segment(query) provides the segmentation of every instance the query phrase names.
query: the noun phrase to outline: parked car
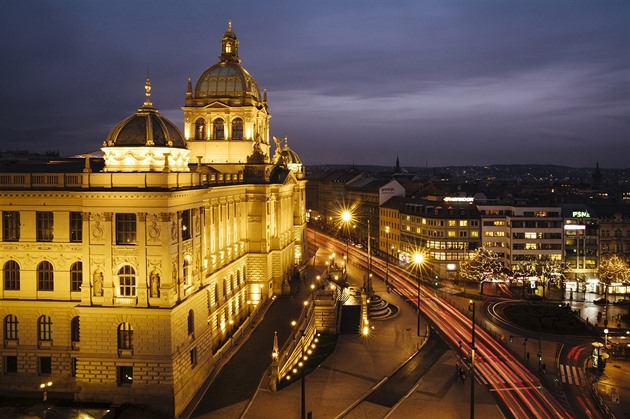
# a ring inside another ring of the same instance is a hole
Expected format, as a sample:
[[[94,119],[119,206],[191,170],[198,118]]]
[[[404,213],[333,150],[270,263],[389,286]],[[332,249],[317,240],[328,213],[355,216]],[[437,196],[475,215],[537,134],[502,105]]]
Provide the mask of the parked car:
[[[606,305],[610,302],[607,299],[603,298],[600,298],[593,300],[593,303],[597,305]]]
[[[612,303],[615,305],[624,305],[622,306],[630,305],[630,299],[619,299],[615,301]]]

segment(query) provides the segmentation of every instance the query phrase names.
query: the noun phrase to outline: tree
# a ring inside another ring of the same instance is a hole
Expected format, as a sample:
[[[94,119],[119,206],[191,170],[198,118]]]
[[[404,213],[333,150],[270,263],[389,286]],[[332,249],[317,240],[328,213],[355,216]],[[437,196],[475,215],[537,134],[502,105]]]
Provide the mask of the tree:
[[[481,282],[488,278],[504,277],[503,266],[500,256],[495,252],[487,248],[482,247],[477,249],[469,254],[469,259],[464,261],[460,265],[460,274],[463,278]]]
[[[605,299],[608,300],[608,289],[611,283],[616,282],[622,283],[626,285],[630,285],[630,267],[626,261],[614,253],[613,255],[604,256],[601,260],[597,272],[600,279],[604,284],[605,288]],[[628,308],[628,315],[630,318],[630,305]]]

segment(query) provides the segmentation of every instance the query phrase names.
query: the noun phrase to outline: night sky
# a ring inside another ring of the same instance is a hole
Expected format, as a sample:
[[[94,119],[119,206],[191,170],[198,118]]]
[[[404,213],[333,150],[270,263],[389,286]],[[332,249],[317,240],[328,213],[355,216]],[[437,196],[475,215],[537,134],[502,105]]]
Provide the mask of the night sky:
[[[580,167],[630,168],[630,2],[626,0],[582,1],[578,0],[414,1],[138,1],[46,1],[0,0],[0,150],[58,151],[63,155],[98,151],[111,128],[142,105],[148,65],[151,73],[153,105],[181,128],[187,78],[192,78],[194,84],[203,71],[218,61],[221,39],[230,18],[240,42],[240,59],[262,89],[268,89],[272,136],[288,135],[289,143],[307,165],[328,163],[394,165],[398,154],[402,167],[503,164],[552,164]]]

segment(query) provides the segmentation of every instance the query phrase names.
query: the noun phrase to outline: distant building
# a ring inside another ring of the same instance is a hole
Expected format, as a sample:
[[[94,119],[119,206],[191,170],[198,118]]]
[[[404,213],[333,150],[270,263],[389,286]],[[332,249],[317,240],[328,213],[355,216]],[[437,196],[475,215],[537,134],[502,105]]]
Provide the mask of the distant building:
[[[194,89],[189,81],[185,104],[183,133],[151,104],[151,84],[147,78],[144,105],[114,127],[102,145],[103,159],[70,160],[47,163],[0,163],[0,208],[2,216],[0,311],[4,333],[0,359],[2,372],[0,388],[3,392],[38,390],[41,382],[53,381],[55,392],[71,393],[80,401],[147,404],[172,417],[179,414],[232,346],[231,338],[248,325],[252,315],[273,296],[288,292],[288,280],[305,255],[306,182],[300,159],[287,145],[276,144],[275,155],[270,155],[268,104],[251,75],[240,65],[237,37],[229,26],[222,39],[220,60],[201,75]]]

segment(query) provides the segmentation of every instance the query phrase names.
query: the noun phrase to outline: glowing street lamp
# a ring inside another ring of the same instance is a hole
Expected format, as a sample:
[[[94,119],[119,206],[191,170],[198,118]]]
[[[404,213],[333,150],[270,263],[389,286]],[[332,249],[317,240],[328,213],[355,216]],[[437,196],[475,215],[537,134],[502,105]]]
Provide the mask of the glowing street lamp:
[[[420,337],[420,323],[421,319],[420,300],[420,270],[422,265],[424,261],[424,257],[421,253],[417,252],[413,256],[413,263],[416,271],[417,289],[417,306],[418,310],[417,319],[417,336]]]
[[[344,224],[345,224],[347,232],[346,245],[346,266],[344,272],[347,272],[347,267],[349,263],[349,245],[350,235],[348,227],[349,223],[352,221],[353,217],[352,213],[348,210],[344,210],[341,215],[341,219]]]
[[[607,348],[608,342],[608,335],[609,331],[606,327],[604,330],[605,338],[605,343],[604,347]]]

